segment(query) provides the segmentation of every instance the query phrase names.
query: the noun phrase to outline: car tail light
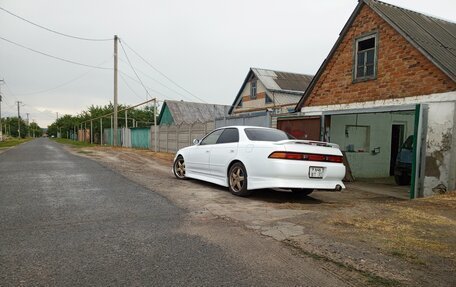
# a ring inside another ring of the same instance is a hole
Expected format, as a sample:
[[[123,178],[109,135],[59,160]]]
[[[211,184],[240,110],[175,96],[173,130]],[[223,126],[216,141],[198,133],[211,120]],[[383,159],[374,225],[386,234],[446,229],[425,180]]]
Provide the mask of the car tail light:
[[[330,155],[314,154],[302,153],[277,151],[279,152],[274,152],[270,154],[268,158],[277,159],[301,160],[311,161],[328,162],[342,163],[343,161],[343,157],[341,156]]]

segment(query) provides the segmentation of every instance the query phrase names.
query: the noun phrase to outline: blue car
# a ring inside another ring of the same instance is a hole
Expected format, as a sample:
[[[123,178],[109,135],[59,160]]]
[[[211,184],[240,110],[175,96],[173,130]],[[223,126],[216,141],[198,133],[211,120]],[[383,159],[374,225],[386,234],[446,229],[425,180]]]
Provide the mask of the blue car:
[[[397,156],[394,169],[394,174],[395,180],[398,185],[409,185],[411,181],[412,166],[413,148],[413,144],[414,138],[411,134],[402,145]]]

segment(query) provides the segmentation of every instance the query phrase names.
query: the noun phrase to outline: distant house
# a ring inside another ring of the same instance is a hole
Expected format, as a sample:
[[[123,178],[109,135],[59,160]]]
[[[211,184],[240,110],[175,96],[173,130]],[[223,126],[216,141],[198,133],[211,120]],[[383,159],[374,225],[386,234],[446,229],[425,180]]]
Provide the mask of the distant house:
[[[288,109],[293,110],[303,94],[312,79],[311,75],[284,72],[255,68],[250,68],[248,73],[232,105],[229,110],[229,115],[237,115],[245,113],[249,113],[269,110],[274,110],[287,113]]]
[[[410,197],[421,197],[456,189],[456,24],[375,0],[361,0],[342,30],[337,41],[296,107],[299,118],[312,119],[305,128],[315,130],[315,138],[338,143],[346,155],[354,176],[365,178],[395,176],[395,166],[399,148],[410,135],[414,136],[412,161]]]
[[[223,105],[200,103],[181,101],[166,100],[163,105],[157,121],[158,125],[178,125],[185,124],[204,123],[216,120],[214,119],[226,116],[229,108],[227,105]]]

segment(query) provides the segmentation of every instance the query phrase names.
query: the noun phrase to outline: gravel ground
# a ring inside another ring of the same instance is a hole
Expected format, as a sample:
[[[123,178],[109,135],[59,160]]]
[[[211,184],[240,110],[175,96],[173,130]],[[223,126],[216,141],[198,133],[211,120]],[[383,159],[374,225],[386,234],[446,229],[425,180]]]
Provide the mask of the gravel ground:
[[[368,285],[391,286],[401,285],[418,286],[456,286],[456,279],[452,275],[456,269],[456,196],[449,195],[411,201],[392,197],[385,193],[370,193],[357,188],[349,188],[341,193],[315,192],[307,197],[300,197],[290,193],[272,190],[260,190],[248,198],[241,198],[230,195],[225,188],[195,180],[178,181],[170,172],[172,155],[133,149],[97,147],[72,150],[77,154],[94,159],[134,181],[161,194],[188,212],[189,220],[193,222],[199,221],[210,222],[219,219],[280,242],[284,245],[305,257],[318,260],[328,269],[338,273],[346,281],[359,286]],[[186,232],[204,235],[197,232],[198,228],[187,228]],[[216,241],[214,236],[208,238]]]

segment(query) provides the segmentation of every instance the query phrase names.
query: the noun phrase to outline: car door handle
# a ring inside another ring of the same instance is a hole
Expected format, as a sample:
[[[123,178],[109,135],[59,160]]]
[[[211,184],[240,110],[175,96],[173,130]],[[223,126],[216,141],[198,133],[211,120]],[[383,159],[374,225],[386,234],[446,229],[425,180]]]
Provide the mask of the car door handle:
[[[234,150],[230,150],[230,153],[234,153]]]
[[[206,153],[209,153],[210,151],[211,150],[206,150]]]

